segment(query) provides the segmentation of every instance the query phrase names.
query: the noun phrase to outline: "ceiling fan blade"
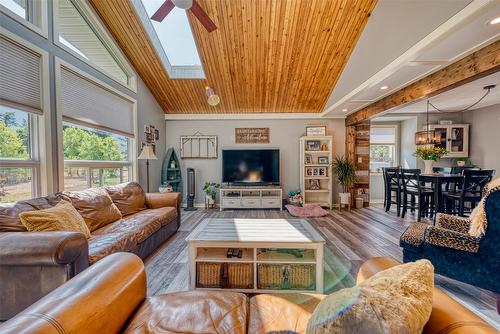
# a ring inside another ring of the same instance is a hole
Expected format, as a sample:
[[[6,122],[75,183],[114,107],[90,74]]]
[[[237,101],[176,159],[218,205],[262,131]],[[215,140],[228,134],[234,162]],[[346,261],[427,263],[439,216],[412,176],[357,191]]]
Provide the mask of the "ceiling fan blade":
[[[192,5],[190,9],[192,12],[200,22],[206,29],[209,33],[217,29],[217,27],[214,23],[199,4],[198,4],[196,0],[193,0],[193,1]]]
[[[163,20],[170,12],[175,6],[172,0],[166,0],[160,7],[153,15],[150,19],[158,22],[162,22]]]

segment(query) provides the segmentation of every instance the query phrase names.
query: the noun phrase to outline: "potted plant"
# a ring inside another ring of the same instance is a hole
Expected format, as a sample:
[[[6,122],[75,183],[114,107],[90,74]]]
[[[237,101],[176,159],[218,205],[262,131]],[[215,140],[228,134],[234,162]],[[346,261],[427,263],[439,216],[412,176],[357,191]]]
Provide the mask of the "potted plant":
[[[439,160],[440,158],[448,153],[446,149],[440,147],[432,146],[425,146],[421,147],[417,147],[415,151],[414,155],[424,161],[425,167],[424,174],[432,174],[432,168],[434,162]]]
[[[204,185],[203,190],[205,192],[207,201],[209,205],[211,205],[215,204],[215,200],[218,187],[219,188],[220,188],[220,184],[218,183],[206,181]]]
[[[350,204],[350,195],[349,189],[350,185],[354,182],[356,178],[355,169],[355,165],[343,156],[338,156],[334,158],[332,164],[331,162],[332,173],[336,175],[339,182],[342,188],[342,192],[339,193],[340,199],[340,204]]]

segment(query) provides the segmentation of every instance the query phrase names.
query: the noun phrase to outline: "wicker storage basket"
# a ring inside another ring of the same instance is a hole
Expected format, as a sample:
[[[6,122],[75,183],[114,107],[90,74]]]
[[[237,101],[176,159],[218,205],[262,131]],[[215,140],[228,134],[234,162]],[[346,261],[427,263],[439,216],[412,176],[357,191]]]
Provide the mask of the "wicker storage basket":
[[[221,263],[199,262],[196,265],[196,287],[201,288],[221,288],[244,289],[253,289],[253,263]]]
[[[315,290],[315,264],[258,264],[258,271],[257,275],[258,287],[260,289],[280,289],[303,290]]]

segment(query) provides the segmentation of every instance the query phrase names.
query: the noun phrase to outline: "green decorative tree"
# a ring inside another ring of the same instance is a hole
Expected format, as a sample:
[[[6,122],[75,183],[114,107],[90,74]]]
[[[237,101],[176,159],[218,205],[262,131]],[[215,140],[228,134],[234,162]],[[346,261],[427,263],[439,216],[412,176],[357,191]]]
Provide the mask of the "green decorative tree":
[[[20,139],[16,130],[8,126],[4,120],[0,120],[0,157],[5,158],[16,158],[25,159],[29,157],[27,150],[27,146],[24,146],[22,139]]]

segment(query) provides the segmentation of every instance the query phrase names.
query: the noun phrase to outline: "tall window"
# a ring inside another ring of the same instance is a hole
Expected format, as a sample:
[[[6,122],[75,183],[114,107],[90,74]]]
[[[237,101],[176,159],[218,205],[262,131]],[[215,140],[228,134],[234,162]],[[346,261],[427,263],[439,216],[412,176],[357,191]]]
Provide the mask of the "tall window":
[[[80,7],[76,7],[72,1],[68,0],[57,0],[57,10],[56,29],[58,34],[57,39],[59,44],[86,61],[95,65],[104,72],[119,82],[125,85],[130,85],[130,71],[125,69],[122,61],[119,61],[117,55],[111,51],[109,46],[111,42],[107,41],[103,38],[102,34],[97,31],[98,26],[94,23],[89,21],[90,17]]]
[[[373,172],[381,172],[383,167],[394,167],[398,165],[397,154],[397,125],[385,126],[372,126],[370,132],[370,170]]]
[[[38,192],[36,178],[40,164],[36,158],[36,146],[33,139],[36,126],[36,120],[37,116],[29,113],[6,107],[0,105],[0,203],[10,203],[34,197]]]
[[[36,0],[0,0],[0,9],[14,17],[30,23],[37,27],[42,28],[42,6],[46,6],[46,1]]]
[[[117,184],[129,181],[131,174],[131,166],[129,148],[129,138],[124,136],[115,134],[101,130],[76,125],[65,122],[63,124],[63,144],[65,164],[64,175],[64,186],[65,190],[79,190],[94,187]]]

